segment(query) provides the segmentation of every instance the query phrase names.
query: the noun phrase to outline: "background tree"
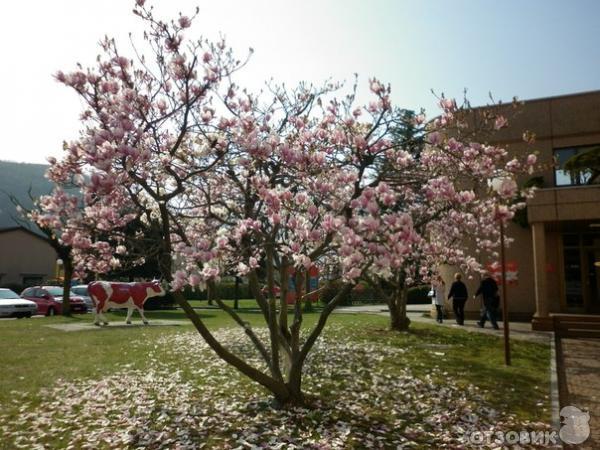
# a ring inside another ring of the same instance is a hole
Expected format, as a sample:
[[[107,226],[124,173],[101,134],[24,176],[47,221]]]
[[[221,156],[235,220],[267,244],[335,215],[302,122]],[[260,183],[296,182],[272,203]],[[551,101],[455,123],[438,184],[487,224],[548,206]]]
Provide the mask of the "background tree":
[[[62,283],[63,290],[62,303],[62,315],[67,316],[71,316],[70,297],[70,290],[74,272],[74,268],[72,251],[72,247],[63,243],[57,232],[63,225],[51,224],[46,223],[42,218],[49,206],[44,199],[50,196],[43,196],[38,199],[34,198],[30,188],[29,195],[32,206],[28,207],[24,206],[20,200],[12,194],[6,193],[11,201],[15,206],[22,218],[13,218],[20,223],[29,228],[32,222],[43,235],[45,240],[55,251],[57,256],[62,262],[64,269]],[[63,206],[56,212],[59,218],[66,218],[72,213],[74,208],[77,209],[79,201],[76,197],[71,197],[68,201],[65,192],[60,190],[60,198]]]
[[[497,205],[509,205],[506,215],[512,217],[524,204],[524,200],[530,193],[529,185],[517,193],[516,179],[519,174],[530,172],[536,161],[534,155],[525,155],[520,158],[511,158],[504,149],[471,142],[473,136],[486,136],[507,125],[507,120],[490,108],[473,113],[467,101],[459,108],[455,101],[442,98],[440,100],[441,116],[426,124],[424,114],[416,115],[410,111],[396,110],[398,126],[393,131],[394,140],[405,156],[400,163],[386,157],[378,166],[373,183],[379,178],[389,183],[400,193],[394,207],[410,214],[419,239],[410,258],[405,258],[403,267],[398,267],[391,277],[383,279],[376,273],[367,274],[366,279],[386,302],[390,310],[391,330],[406,331],[410,323],[407,313],[407,295],[409,286],[428,281],[433,271],[445,264],[457,265],[466,272],[480,271],[480,252],[492,252],[498,244]],[[491,179],[499,177],[505,180],[506,189],[499,196],[490,190]]]

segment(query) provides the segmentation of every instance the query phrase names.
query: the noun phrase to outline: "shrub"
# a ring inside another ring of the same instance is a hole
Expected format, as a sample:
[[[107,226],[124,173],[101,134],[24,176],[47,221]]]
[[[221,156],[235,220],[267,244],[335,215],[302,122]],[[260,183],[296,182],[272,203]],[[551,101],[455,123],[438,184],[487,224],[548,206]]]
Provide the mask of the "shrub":
[[[220,299],[227,300],[235,300],[235,282],[229,281],[224,281],[216,285],[217,293]],[[188,300],[207,300],[207,291],[194,290],[188,286],[184,290],[184,297]],[[255,298],[252,293],[248,284],[240,283],[239,286],[239,299]]]
[[[431,299],[427,295],[431,288],[427,285],[423,285],[421,286],[416,286],[408,289],[407,296],[407,304],[424,304],[431,303]]]
[[[221,299],[231,300],[235,299],[235,282],[228,281],[224,281],[217,285],[217,292]],[[242,299],[250,298],[254,298],[252,293],[248,284],[240,283],[239,286],[239,298]]]
[[[162,296],[149,298],[144,304],[144,309],[147,310],[174,309],[175,305],[175,301],[172,294],[168,292],[166,295]]]
[[[322,303],[328,304],[337,294],[342,288],[342,282],[338,280],[330,283],[326,288],[321,291],[319,299]],[[352,295],[351,293],[344,296],[339,304],[344,306],[348,306],[352,305]]]
[[[314,311],[313,303],[311,300],[307,300],[303,302],[303,312],[306,313],[310,313]]]
[[[385,299],[379,295],[378,291],[366,284],[360,283],[351,291],[352,303],[355,304],[375,304],[384,303]]]

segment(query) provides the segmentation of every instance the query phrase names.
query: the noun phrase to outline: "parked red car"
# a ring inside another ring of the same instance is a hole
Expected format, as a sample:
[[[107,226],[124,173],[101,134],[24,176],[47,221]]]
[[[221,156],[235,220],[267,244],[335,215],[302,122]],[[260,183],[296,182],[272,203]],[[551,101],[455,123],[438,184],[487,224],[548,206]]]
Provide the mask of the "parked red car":
[[[25,289],[21,294],[22,298],[35,302],[37,305],[37,313],[43,315],[52,316],[56,314],[62,314],[63,288],[58,286],[36,286]],[[71,311],[74,313],[87,313],[87,308],[82,298],[77,296],[70,296]]]

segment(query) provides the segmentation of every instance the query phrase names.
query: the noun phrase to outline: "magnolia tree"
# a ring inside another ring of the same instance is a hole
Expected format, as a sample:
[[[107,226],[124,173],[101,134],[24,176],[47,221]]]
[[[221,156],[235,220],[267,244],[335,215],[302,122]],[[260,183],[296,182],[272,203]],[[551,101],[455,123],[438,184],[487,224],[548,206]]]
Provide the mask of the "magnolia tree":
[[[230,138],[230,148],[212,175],[200,179],[180,203],[177,218],[187,214],[173,240],[178,260],[185,262],[176,272],[173,286],[177,289],[187,284],[201,287],[214,280],[224,271],[234,271],[240,276],[246,276],[268,326],[269,342],[267,346],[231,311],[219,302],[245,329],[265,361],[269,374],[261,376],[264,382],[277,387],[274,393],[280,402],[302,402],[301,382],[303,364],[332,311],[370,265],[386,266],[392,260],[402,260],[409,252],[414,236],[412,223],[408,214],[388,207],[394,204],[395,193],[384,183],[369,187],[367,170],[374,161],[370,153],[390,148],[391,143],[386,137],[385,117],[389,114],[388,90],[376,88],[376,101],[370,108],[349,111],[351,98],[339,104],[336,100],[324,101],[325,92],[302,87],[291,94],[274,88],[275,101],[262,109],[253,97],[245,95],[227,104],[238,125]],[[322,266],[334,264],[343,283],[339,293],[325,306],[315,327],[302,336],[302,299],[309,294],[304,291],[306,275],[312,265]],[[296,301],[292,308],[293,316],[288,321],[287,286],[292,272],[296,288]],[[365,113],[364,122],[355,118]]]
[[[60,181],[49,194],[36,198],[29,192],[32,207],[26,207],[13,195],[8,196],[23,219],[25,224],[34,223],[55,251],[63,266],[63,284],[62,311],[63,315],[70,315],[70,292],[71,282],[74,277],[84,278],[91,271],[105,272],[120,265],[120,260],[116,258],[114,244],[122,242],[128,236],[125,227],[136,216],[131,213],[131,208],[124,207],[123,197],[115,196],[88,198],[87,202],[75,191],[73,182],[81,183],[83,179],[79,173],[70,177],[64,173]],[[116,249],[116,253],[124,253],[125,247],[120,244]],[[56,158],[48,158],[51,165],[56,163]]]
[[[521,201],[531,195],[531,189],[519,189],[517,182],[519,175],[533,172],[536,162],[535,154],[512,156],[504,149],[471,141],[474,136],[484,136],[506,126],[508,119],[495,113],[493,108],[475,112],[469,109],[467,104],[459,108],[455,101],[442,98],[440,102],[441,115],[427,124],[423,115],[414,116],[415,126],[421,126],[421,130],[413,128],[407,139],[395,139],[402,150],[406,147],[409,151],[396,151],[379,165],[375,177],[389,182],[398,193],[397,207],[410,214],[418,238],[409,257],[404,259],[402,267],[396,267],[394,273],[381,277],[381,268],[373,267],[365,274],[365,278],[389,304],[392,329],[406,330],[410,322],[406,314],[407,288],[414,283],[427,281],[438,267],[444,264],[459,266],[464,272],[482,272],[482,253],[494,253],[498,245],[500,222],[506,223],[525,204]],[[426,145],[414,151],[414,136],[425,136]],[[501,180],[500,189],[492,190],[493,180]]]
[[[147,25],[145,52],[137,47],[134,60],[122,56],[113,40],[106,39],[96,67],[57,75],[57,79],[75,90],[85,103],[80,138],[66,145],[64,157],[53,163],[47,174],[56,182],[72,180],[81,188],[86,220],[93,218],[103,228],[100,234],[76,223],[68,224],[62,233],[73,247],[80,269],[103,273],[119,263],[115,256],[129,251],[121,230],[128,221],[137,220],[151,227],[157,242],[161,274],[170,283],[174,297],[211,348],[228,363],[269,390],[280,405],[305,403],[302,387],[303,366],[334,308],[362,277],[373,276],[386,281],[405,271],[418,256],[434,254],[441,241],[431,242],[428,235],[443,225],[436,214],[475,212],[475,190],[459,188],[460,179],[450,170],[449,159],[455,168],[462,156],[445,141],[430,139],[431,147],[417,162],[392,139],[394,119],[389,99],[390,88],[371,79],[372,103],[356,108],[353,92],[339,101],[334,96],[337,86],[313,87],[304,84],[291,91],[272,85],[261,98],[240,89],[233,80],[244,63],[235,59],[224,43],[185,39],[184,33],[193,21],[184,15],[169,23],[158,20],[141,0],[134,11]],[[218,341],[182,295],[184,286],[204,289],[230,273],[247,277],[267,327],[267,334],[258,333],[217,297],[216,302],[242,327],[260,355],[261,364],[246,355],[238,355]],[[324,307],[314,327],[303,328],[302,300],[310,293],[305,292],[307,272],[313,266],[335,266],[342,285],[337,295]],[[405,182],[387,183],[377,172],[382,159],[392,160]],[[468,166],[474,148],[491,160],[486,169],[492,177],[500,158],[483,147],[463,146]],[[289,306],[286,301],[289,277],[295,279],[295,302]],[[422,214],[434,215],[425,225],[418,221]]]

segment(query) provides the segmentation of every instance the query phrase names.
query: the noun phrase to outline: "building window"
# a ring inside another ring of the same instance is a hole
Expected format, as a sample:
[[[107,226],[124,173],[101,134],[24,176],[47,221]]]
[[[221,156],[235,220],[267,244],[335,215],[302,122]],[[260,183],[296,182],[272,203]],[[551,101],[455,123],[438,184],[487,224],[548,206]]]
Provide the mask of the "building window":
[[[581,277],[582,279],[581,254],[579,248],[565,248],[563,253],[564,257],[564,272],[566,304],[568,308],[577,307],[582,307],[584,304],[583,287]]]
[[[40,275],[24,275],[22,278],[22,285],[26,287],[31,286],[43,284],[42,283],[44,277]]]
[[[598,174],[598,155],[600,152],[600,145],[587,146],[560,148],[554,150],[554,157],[556,162],[555,175],[555,182],[556,186],[567,186],[593,184],[600,182]],[[577,170],[566,170],[567,161],[572,167],[577,167]],[[586,154],[588,157],[581,157]]]

